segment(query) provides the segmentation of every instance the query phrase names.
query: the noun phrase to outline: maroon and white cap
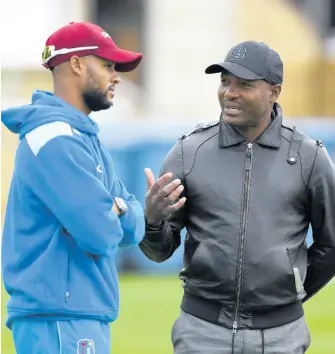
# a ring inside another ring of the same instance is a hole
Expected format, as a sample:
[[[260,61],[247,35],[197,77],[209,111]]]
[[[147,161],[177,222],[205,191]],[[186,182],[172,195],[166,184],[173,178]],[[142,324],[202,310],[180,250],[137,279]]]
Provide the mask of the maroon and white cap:
[[[112,39],[109,34],[100,27],[94,24],[86,22],[71,22],[71,23],[59,29],[55,32],[47,39],[42,56],[42,64],[45,68],[50,69],[68,60],[74,55],[81,56],[94,55],[106,60],[116,63],[115,70],[119,72],[128,72],[134,70],[139,64],[142,58],[142,53],[133,52],[119,48]]]

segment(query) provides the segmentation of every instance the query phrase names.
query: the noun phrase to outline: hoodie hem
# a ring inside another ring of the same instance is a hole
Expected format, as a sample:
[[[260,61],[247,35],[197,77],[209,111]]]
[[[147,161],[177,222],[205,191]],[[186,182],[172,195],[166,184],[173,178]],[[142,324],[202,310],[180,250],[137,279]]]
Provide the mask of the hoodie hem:
[[[70,311],[50,310],[39,311],[35,310],[25,310],[13,308],[8,307],[8,318],[6,322],[6,326],[11,330],[11,324],[16,320],[24,318],[28,318],[32,320],[52,320],[66,320],[83,318],[102,321],[111,322],[115,321],[118,315],[117,313],[113,312],[102,311],[98,311],[94,312],[85,310],[80,311],[78,310],[74,311]]]

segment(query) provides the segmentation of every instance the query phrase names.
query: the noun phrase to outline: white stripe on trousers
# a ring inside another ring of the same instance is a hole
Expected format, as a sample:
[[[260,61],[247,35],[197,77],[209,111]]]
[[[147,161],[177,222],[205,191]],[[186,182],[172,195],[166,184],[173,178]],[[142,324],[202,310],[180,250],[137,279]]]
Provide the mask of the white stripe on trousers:
[[[57,329],[58,333],[59,341],[60,350],[59,353],[62,354],[62,341],[60,328],[59,323],[60,322],[56,321],[57,325]]]

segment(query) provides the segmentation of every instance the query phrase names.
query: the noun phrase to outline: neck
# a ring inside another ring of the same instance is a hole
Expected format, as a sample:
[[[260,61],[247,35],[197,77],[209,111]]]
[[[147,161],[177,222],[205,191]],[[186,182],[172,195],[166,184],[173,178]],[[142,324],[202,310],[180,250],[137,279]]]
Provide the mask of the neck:
[[[54,95],[62,99],[63,100],[88,116],[91,112],[87,107],[81,96],[78,92],[77,90],[69,88],[68,86],[64,85],[60,85],[55,83],[54,88]]]
[[[258,126],[254,127],[247,127],[244,129],[241,127],[236,127],[236,129],[245,139],[248,143],[253,143],[268,127],[271,123],[271,116],[270,114],[268,118],[262,120]]]

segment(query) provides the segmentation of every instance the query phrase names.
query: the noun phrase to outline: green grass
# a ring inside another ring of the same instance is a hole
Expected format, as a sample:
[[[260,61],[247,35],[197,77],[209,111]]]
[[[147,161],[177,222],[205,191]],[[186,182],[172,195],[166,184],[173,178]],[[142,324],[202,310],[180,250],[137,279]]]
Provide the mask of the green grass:
[[[175,319],[179,313],[179,307],[182,294],[182,289],[177,277],[121,276],[121,304],[120,317],[112,326],[112,340],[113,354],[126,354],[130,353],[143,354],[172,354],[173,350],[170,340],[170,330]],[[312,342],[308,354],[335,354],[335,308],[334,304],[335,294],[335,284],[333,283],[324,289],[307,303],[305,307],[306,318],[311,332]],[[2,352],[8,354],[15,354],[12,342],[11,333],[3,324],[5,320],[7,295],[2,290]]]

